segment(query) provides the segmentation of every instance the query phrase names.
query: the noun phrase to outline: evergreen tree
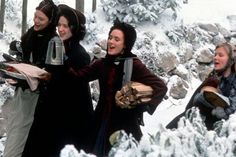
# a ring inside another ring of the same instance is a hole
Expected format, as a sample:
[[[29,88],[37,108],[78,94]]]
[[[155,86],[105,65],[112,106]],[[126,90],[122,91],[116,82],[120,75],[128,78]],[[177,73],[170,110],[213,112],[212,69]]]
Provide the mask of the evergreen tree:
[[[103,11],[106,13],[108,21],[112,21],[117,18],[118,18],[122,21],[131,23],[136,24],[145,21],[150,21],[154,23],[158,23],[158,20],[161,14],[165,12],[167,9],[171,9],[173,13],[172,16],[173,19],[176,19],[177,15],[177,9],[180,8],[180,7],[183,2],[182,0],[144,0],[146,1],[140,0],[101,0],[102,5],[103,7]]]

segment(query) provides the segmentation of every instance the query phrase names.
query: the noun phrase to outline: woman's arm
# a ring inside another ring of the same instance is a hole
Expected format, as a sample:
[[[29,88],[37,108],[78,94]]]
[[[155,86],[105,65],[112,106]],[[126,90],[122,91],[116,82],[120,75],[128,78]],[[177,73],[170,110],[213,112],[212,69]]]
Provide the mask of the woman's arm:
[[[167,91],[167,87],[165,83],[161,78],[150,72],[144,64],[138,59],[134,59],[133,66],[133,71],[131,81],[134,81],[142,83],[151,87],[152,87],[153,91],[153,95],[150,101],[146,103],[148,105],[147,110],[149,114],[153,114],[157,106],[160,104],[164,97]]]
[[[88,65],[84,66],[83,68],[77,69],[69,68],[69,71],[68,71],[70,75],[71,75],[77,79],[84,81],[88,81],[86,82],[92,81],[98,79],[100,74],[101,74],[102,68],[103,63],[101,59],[97,60]]]
[[[229,105],[226,109],[225,107],[225,112],[228,116],[236,111],[236,89],[234,88],[232,88],[230,92],[229,100],[230,102],[230,107]]]

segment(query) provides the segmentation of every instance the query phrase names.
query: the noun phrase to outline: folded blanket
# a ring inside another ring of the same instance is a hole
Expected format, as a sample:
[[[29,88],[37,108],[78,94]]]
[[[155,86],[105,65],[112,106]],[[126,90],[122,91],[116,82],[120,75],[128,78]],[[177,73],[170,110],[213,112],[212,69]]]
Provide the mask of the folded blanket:
[[[5,63],[7,66],[12,67],[18,71],[18,72],[24,76],[25,76],[27,82],[31,90],[33,91],[37,89],[39,83],[39,79],[38,79],[40,75],[47,73],[48,73],[48,72],[36,66],[30,65],[31,64],[19,63],[14,64],[10,63]]]

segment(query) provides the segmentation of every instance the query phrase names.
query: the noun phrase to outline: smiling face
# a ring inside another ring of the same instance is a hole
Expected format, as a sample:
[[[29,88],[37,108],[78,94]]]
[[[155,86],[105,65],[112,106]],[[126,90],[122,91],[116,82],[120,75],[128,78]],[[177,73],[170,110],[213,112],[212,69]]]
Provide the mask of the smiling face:
[[[124,40],[124,35],[122,31],[118,29],[113,29],[115,30],[112,30],[108,38],[107,47],[107,51],[109,55],[116,55],[124,53],[124,51],[123,51],[125,47]]]
[[[43,30],[45,28],[49,25],[49,20],[47,16],[41,11],[40,10],[36,10],[36,13],[35,11],[33,22],[34,20],[34,30],[37,31]]]
[[[214,63],[214,67],[216,71],[221,71],[227,68],[230,69],[230,67],[227,67],[229,63],[229,54],[225,48],[224,47],[220,47],[216,49],[215,52],[214,61],[213,59]]]
[[[72,33],[70,28],[68,24],[68,20],[63,16],[62,15],[59,19],[57,29],[58,27],[58,32],[60,37],[63,41],[69,39],[71,36],[72,38]]]

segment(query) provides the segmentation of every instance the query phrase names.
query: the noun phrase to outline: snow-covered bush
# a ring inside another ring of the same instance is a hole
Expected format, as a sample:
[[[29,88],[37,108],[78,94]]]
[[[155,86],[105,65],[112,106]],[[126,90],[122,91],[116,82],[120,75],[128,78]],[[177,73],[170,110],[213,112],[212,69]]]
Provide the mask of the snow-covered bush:
[[[75,145],[67,145],[61,150],[60,157],[96,157],[95,155],[91,154],[86,154],[82,149],[80,152],[73,146]]]
[[[4,104],[5,100],[11,97],[13,97],[14,93],[15,87],[5,83],[6,84],[1,84],[0,87],[1,98],[0,101],[0,106],[2,106]]]
[[[88,44],[92,42],[95,42],[97,39],[97,35],[99,31],[97,25],[98,25],[97,23],[96,16],[95,18],[94,14],[92,14],[86,17],[86,32],[85,39],[82,41],[84,41]]]
[[[178,46],[184,43],[198,44],[201,45],[201,44],[204,45],[204,43],[211,43],[212,37],[204,30],[200,28],[196,25],[186,26],[188,25],[181,25],[176,28],[172,30],[168,30],[165,32],[169,39],[170,39],[171,43]]]
[[[163,157],[193,157],[197,156],[212,157],[232,157],[236,155],[236,147],[235,142],[236,138],[235,134],[236,130],[235,127],[236,113],[230,116],[229,120],[225,121],[219,121],[215,126],[215,130],[208,131],[204,123],[204,117],[201,116],[198,108],[193,107],[187,111],[185,115],[180,120],[178,124],[178,128],[170,130],[165,128],[162,124],[159,124],[156,133],[143,137],[139,142],[135,140],[132,134],[127,134],[121,130],[114,133],[110,139],[113,146],[109,152],[109,157],[144,157],[142,156],[154,157],[158,156]],[[72,145],[68,145],[61,151],[61,157],[96,157],[91,154],[87,154],[83,151],[78,152]]]
[[[138,40],[136,42],[135,47],[136,51],[135,52],[142,61],[148,68],[150,70],[155,74],[159,76],[164,76],[165,74],[163,69],[159,67],[156,66],[157,58],[155,54],[158,53],[155,44],[154,38],[155,38],[154,34],[153,34],[149,32],[144,32],[144,38],[138,38]]]
[[[5,15],[8,15],[6,16],[5,16],[5,20],[14,21],[15,21],[16,24],[20,26],[21,24],[21,14],[18,13],[21,12],[22,6],[22,2],[21,2],[17,0],[6,0]]]
[[[121,132],[117,139],[116,138],[116,143],[110,151],[109,157],[114,157],[122,156],[127,157],[140,157],[147,156],[152,157],[156,156],[165,157],[187,157],[201,156],[210,157],[232,157],[236,155],[235,151],[236,147],[235,142],[236,137],[235,134],[235,120],[236,116],[232,115],[229,120],[223,123],[223,121],[219,121],[219,125],[220,124],[216,130],[208,131],[205,126],[203,119],[200,114],[198,108],[191,108],[186,114],[185,116],[180,119],[177,129],[171,130],[167,129],[160,124],[156,131],[157,131],[154,135],[150,134],[149,137],[142,138],[137,146],[137,141],[133,140],[132,136]]]
[[[183,2],[182,0],[101,0],[102,5],[103,9],[107,16],[106,17],[108,21],[112,21],[118,18],[122,21],[130,23],[137,24],[144,21],[150,21],[154,23],[158,23],[159,18],[165,11],[169,9],[173,12],[172,17],[175,20],[177,17],[177,9],[180,8],[180,7]]]

